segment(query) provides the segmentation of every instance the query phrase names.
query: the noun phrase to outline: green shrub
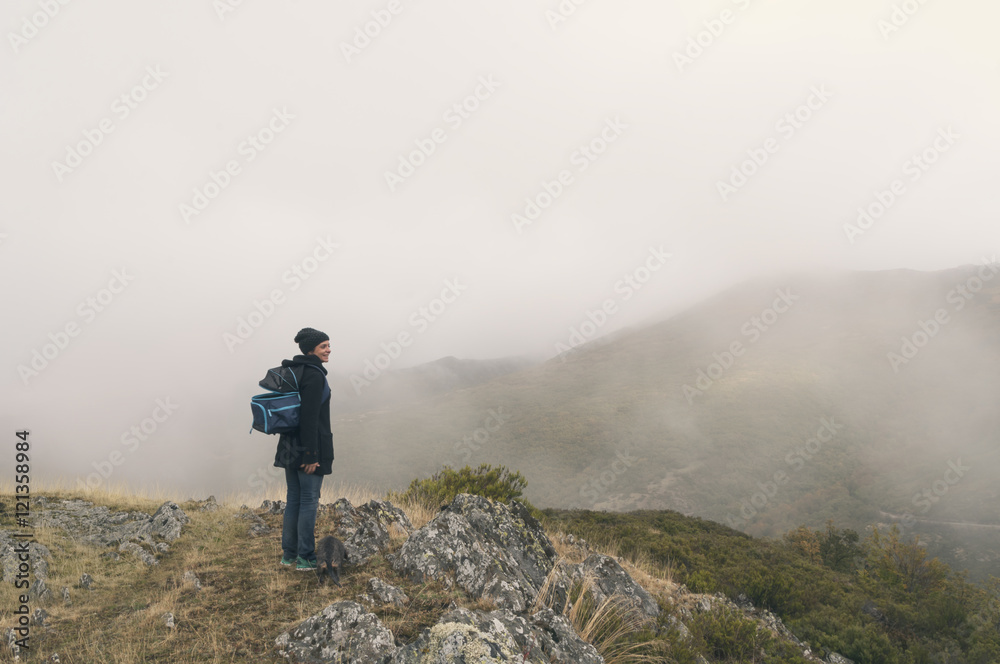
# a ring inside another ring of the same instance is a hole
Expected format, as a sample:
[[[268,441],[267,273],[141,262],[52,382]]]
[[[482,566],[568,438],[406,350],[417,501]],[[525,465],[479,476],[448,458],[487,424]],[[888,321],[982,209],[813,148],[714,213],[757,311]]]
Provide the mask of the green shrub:
[[[757,623],[744,617],[740,611],[724,607],[696,615],[688,625],[695,647],[714,661],[738,663],[760,661],[758,656],[768,645],[773,638],[769,632],[758,628]]]
[[[702,594],[710,594],[717,591],[718,585],[711,573],[706,570],[698,570],[687,576],[685,580],[685,584],[691,592]]]
[[[503,466],[493,467],[487,464],[482,464],[474,470],[468,465],[458,471],[446,466],[429,478],[413,480],[406,491],[392,497],[397,500],[418,502],[433,508],[449,502],[456,496],[462,493],[478,495],[495,501],[504,502],[520,498],[527,485],[525,478],[518,472],[512,472]]]

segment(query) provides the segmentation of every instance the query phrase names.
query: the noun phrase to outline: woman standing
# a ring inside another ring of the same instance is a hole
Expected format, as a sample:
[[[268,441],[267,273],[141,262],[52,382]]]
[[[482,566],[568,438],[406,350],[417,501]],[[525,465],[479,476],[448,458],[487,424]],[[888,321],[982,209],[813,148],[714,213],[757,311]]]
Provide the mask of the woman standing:
[[[323,476],[332,474],[333,451],[330,418],[330,389],[326,379],[327,370],[321,365],[328,361],[331,350],[328,335],[312,328],[303,328],[294,338],[303,354],[282,362],[282,366],[291,368],[298,378],[301,398],[300,422],[299,431],[280,435],[274,465],[285,469],[287,492],[283,523],[281,564],[288,566],[295,564],[297,570],[314,570],[316,566],[315,541],[315,524]]]

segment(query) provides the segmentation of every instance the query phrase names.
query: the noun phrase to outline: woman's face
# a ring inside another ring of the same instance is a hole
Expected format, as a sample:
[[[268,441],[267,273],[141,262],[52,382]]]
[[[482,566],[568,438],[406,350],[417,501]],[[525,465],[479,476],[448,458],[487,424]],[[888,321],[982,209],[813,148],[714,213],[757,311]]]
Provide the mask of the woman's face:
[[[330,343],[329,341],[324,341],[313,349],[310,353],[320,358],[322,362],[327,362],[331,352]]]

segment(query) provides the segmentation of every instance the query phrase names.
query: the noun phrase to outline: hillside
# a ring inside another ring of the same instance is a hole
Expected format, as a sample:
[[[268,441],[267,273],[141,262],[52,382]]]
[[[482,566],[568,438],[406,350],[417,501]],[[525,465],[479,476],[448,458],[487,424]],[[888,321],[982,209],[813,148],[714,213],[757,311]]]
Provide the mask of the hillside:
[[[574,664],[705,664],[709,662],[796,664],[898,664],[947,660],[959,664],[992,664],[1000,654],[1000,588],[975,588],[937,562],[917,555],[901,566],[897,555],[920,551],[889,536],[857,542],[847,531],[802,532],[784,541],[757,540],[722,525],[665,511],[622,514],[546,510],[540,523],[518,502],[503,504],[463,493],[438,512],[404,501],[404,509],[358,492],[321,505],[316,532],[337,534],[347,545],[352,561],[342,573],[343,586],[320,585],[312,572],[301,573],[279,566],[282,503],[269,499],[255,509],[214,501],[176,501],[97,492],[85,494],[46,490],[32,502],[33,535],[28,546],[27,648],[19,650],[20,661],[77,663],[322,662],[356,661],[377,664],[458,663],[474,661]],[[9,510],[0,510],[0,554],[5,582],[0,584],[1,619],[6,641],[22,604],[14,585],[17,526]],[[0,504],[12,504],[9,491]]]
[[[742,284],[671,318],[589,343],[560,357],[462,389],[431,395],[410,404],[335,417],[337,458],[355,482],[399,488],[414,474],[484,462],[516,468],[530,480],[528,497],[538,505],[616,510],[670,509],[719,521],[753,534],[776,536],[801,524],[820,527],[828,520],[860,530],[873,523],[898,521],[905,532],[922,533],[932,552],[982,575],[1000,560],[1000,510],[995,485],[1000,465],[995,439],[1000,423],[996,402],[1000,364],[1000,284],[990,268],[967,267],[935,273],[900,271],[839,274],[803,274]]]
[[[437,395],[478,385],[503,375],[514,372],[531,365],[531,361],[525,358],[502,358],[486,360],[459,359],[450,356],[409,368],[376,373],[376,366],[369,375],[363,371],[354,376],[355,380],[366,380],[353,384],[351,375],[331,374],[328,378],[331,389],[331,405],[334,412],[349,413],[400,407]]]

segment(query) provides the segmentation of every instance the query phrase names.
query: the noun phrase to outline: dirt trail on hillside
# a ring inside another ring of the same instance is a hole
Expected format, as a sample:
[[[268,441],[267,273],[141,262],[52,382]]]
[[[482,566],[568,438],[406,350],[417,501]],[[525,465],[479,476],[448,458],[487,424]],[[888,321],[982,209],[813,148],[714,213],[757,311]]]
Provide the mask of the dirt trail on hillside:
[[[943,521],[913,517],[910,515],[898,515],[879,510],[879,515],[898,520],[903,520],[911,517],[917,523],[936,525],[958,526],[962,526],[974,528],[982,528],[994,530],[1000,530],[1000,525],[994,524],[986,524],[963,522]]]

